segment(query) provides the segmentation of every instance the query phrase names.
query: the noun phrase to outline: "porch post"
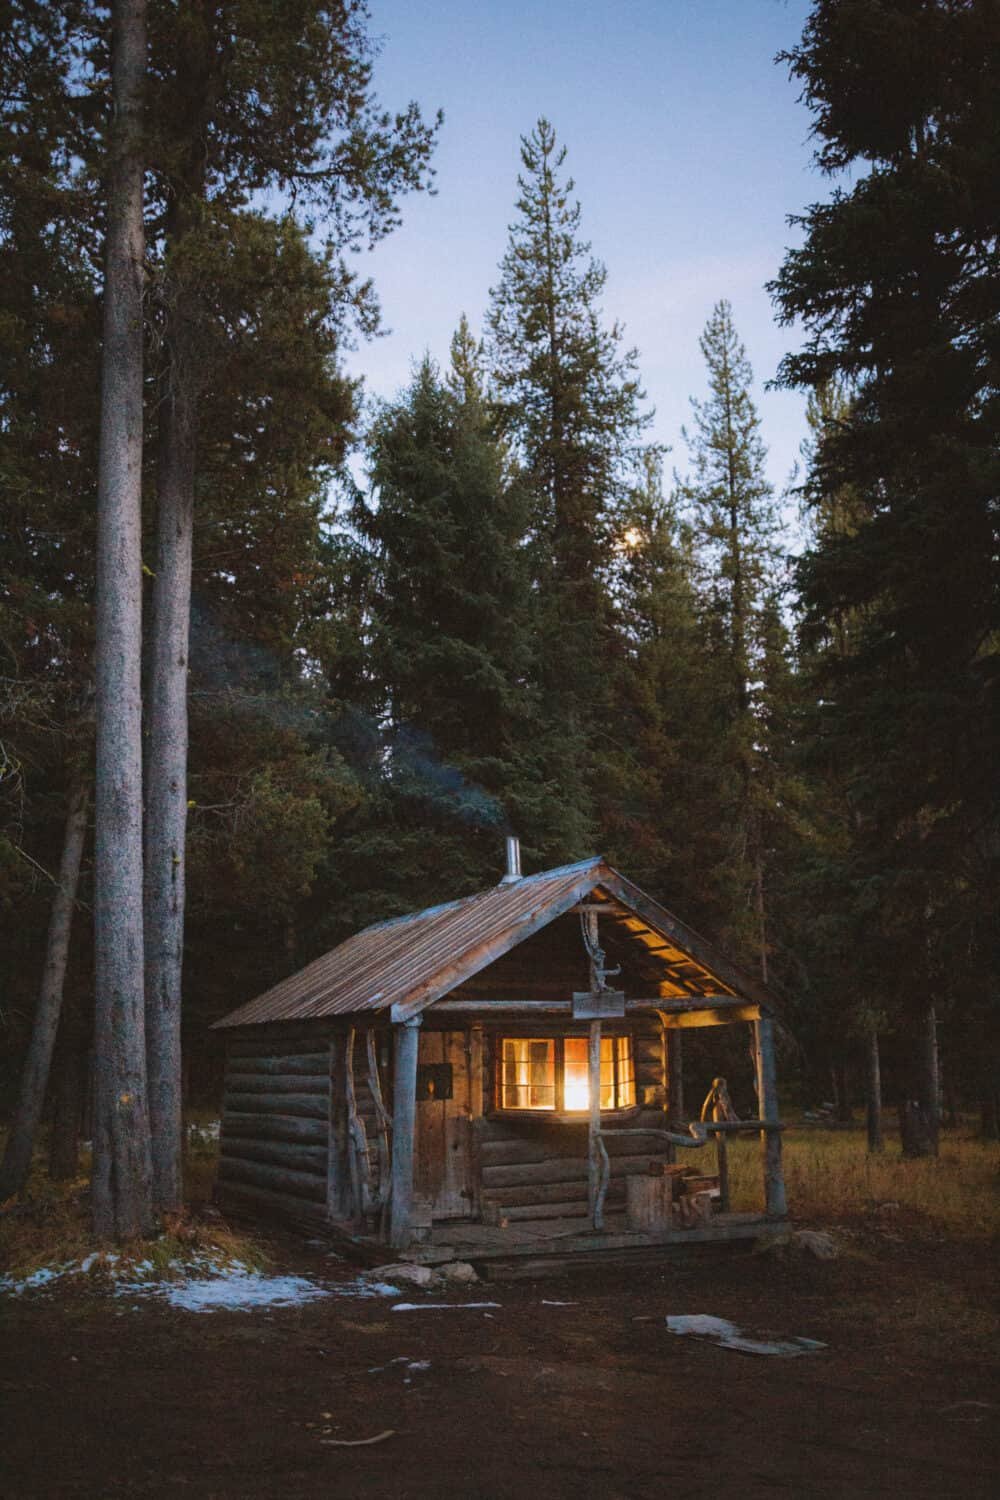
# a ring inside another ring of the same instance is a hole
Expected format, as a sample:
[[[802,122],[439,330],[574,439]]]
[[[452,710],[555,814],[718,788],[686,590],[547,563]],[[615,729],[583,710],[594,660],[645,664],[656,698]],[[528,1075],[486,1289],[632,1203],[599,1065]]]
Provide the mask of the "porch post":
[[[588,1128],[588,1206],[593,1229],[598,1230],[603,1229],[602,1151],[606,1152],[601,1139],[600,1118],[600,1075],[602,1022],[598,1019],[590,1022],[588,1050],[588,1097],[589,1105]]]
[[[420,1018],[418,1014],[395,1026],[395,1058],[393,1092],[393,1129],[391,1179],[390,1243],[395,1249],[405,1248],[410,1240],[410,1229],[416,1114],[416,1089]]]
[[[759,1117],[763,1121],[776,1122],[778,1115],[773,1019],[762,1014],[754,1024],[758,1090]],[[783,1218],[788,1214],[782,1165],[782,1140],[780,1131],[764,1129],[761,1134],[766,1214],[770,1218]]]

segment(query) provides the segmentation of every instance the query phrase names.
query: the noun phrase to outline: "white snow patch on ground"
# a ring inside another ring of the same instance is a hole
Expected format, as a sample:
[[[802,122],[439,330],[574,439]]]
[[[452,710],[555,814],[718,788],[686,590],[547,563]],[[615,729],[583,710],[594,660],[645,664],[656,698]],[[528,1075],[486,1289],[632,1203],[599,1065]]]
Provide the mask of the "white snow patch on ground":
[[[42,1267],[22,1277],[0,1276],[0,1295],[20,1296],[26,1293],[39,1294],[56,1290],[59,1284],[84,1279],[92,1290],[119,1298],[150,1298],[194,1312],[300,1305],[327,1296],[363,1299],[400,1296],[399,1286],[358,1275],[341,1281],[263,1272],[239,1259],[230,1259],[209,1250],[196,1251],[158,1266],[150,1258],[134,1262],[113,1253],[91,1253],[80,1259]]]
[[[411,1303],[403,1302],[395,1304],[392,1308],[391,1312],[409,1312],[418,1310],[475,1309],[498,1308],[502,1305],[492,1301],[485,1302],[470,1302],[453,1304],[437,1303]]]
[[[818,1351],[827,1347],[821,1342],[798,1336],[780,1340],[769,1341],[746,1338],[736,1325],[724,1319],[705,1314],[699,1315],[675,1315],[666,1317],[667,1330],[676,1335],[686,1335],[709,1340],[723,1347],[750,1354],[789,1357],[794,1357]]]
[[[208,1312],[222,1309],[241,1310],[264,1306],[288,1306],[301,1305],[329,1295],[329,1290],[306,1278],[292,1275],[276,1276],[244,1271],[202,1280],[194,1280],[178,1283],[163,1283],[154,1290],[162,1292],[169,1305],[194,1312]]]

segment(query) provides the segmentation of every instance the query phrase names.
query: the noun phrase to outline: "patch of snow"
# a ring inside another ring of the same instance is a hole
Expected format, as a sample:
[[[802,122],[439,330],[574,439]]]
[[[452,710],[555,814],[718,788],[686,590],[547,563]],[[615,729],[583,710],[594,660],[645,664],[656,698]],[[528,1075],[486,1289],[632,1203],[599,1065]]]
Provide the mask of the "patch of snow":
[[[470,1302],[453,1304],[439,1303],[409,1303],[403,1302],[395,1304],[392,1308],[392,1312],[406,1312],[418,1310],[473,1309],[500,1308],[501,1304],[491,1301],[487,1302]]]
[[[263,1274],[241,1259],[232,1259],[211,1250],[194,1250],[159,1265],[149,1257],[134,1263],[115,1253],[92,1252],[81,1259],[42,1267],[23,1277],[0,1276],[0,1296],[53,1291],[60,1282],[87,1275],[90,1288],[131,1301],[134,1310],[141,1308],[134,1298],[155,1298],[173,1306],[199,1312],[222,1308],[280,1307],[298,1305],[328,1296],[363,1299],[400,1297],[400,1286],[361,1275],[342,1280],[317,1280],[303,1276]]]
[[[297,1276],[271,1276],[243,1271],[238,1273],[182,1283],[161,1283],[157,1290],[161,1289],[169,1305],[194,1312],[205,1312],[223,1309],[240,1310],[262,1306],[286,1306],[301,1305],[328,1295],[328,1290],[306,1278]]]
[[[668,1332],[707,1339],[719,1346],[754,1355],[793,1357],[818,1351],[827,1347],[824,1343],[799,1336],[773,1341],[758,1340],[745,1337],[737,1326],[727,1320],[709,1315],[675,1315],[666,1317]]]

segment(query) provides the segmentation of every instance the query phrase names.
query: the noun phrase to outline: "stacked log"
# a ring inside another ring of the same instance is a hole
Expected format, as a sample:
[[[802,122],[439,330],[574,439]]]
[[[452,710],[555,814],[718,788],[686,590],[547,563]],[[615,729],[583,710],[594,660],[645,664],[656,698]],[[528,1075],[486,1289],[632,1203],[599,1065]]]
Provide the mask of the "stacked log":
[[[477,1122],[478,1152],[481,1174],[481,1199],[485,1212],[513,1221],[560,1217],[586,1217],[588,1210],[587,1125],[530,1123],[498,1118]],[[667,1164],[667,1146],[652,1133],[647,1144],[639,1135],[616,1135],[615,1127],[606,1123],[601,1132],[609,1156],[610,1176],[606,1204],[611,1212],[624,1210],[627,1176],[648,1171],[651,1163]],[[625,1123],[630,1131],[638,1129],[663,1130],[663,1116],[658,1111],[642,1111],[638,1117],[630,1117]]]
[[[250,1039],[238,1038],[229,1042],[220,1144],[219,1199],[224,1206],[308,1222],[326,1219],[330,1095],[328,1035],[313,1029],[292,1034],[270,1029]]]

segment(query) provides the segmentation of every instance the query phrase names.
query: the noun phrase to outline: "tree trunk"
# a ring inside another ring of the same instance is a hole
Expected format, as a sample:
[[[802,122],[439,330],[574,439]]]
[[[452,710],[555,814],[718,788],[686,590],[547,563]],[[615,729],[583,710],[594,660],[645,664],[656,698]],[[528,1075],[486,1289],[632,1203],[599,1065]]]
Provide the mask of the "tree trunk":
[[[928,1007],[925,1023],[924,1049],[926,1078],[925,1088],[932,1154],[937,1156],[939,1152],[939,1144],[941,1119],[940,1096],[940,1075],[936,1010],[933,1004]]]
[[[935,1151],[930,1112],[919,1100],[903,1100],[899,1108],[900,1139],[903,1158],[912,1159],[934,1155]]]
[[[877,1031],[871,1031],[867,1039],[866,1058],[866,1095],[867,1139],[868,1151],[873,1154],[880,1152],[883,1146],[882,1115],[882,1100],[879,1043]]]
[[[97,522],[95,864],[95,1050],[97,1069],[93,1209],[95,1233],[122,1237],[150,1232],[152,1226],[150,1133],[147,1108],[143,978],[141,680],[141,495],[143,420],[143,265],[144,249],[142,115],[146,59],[146,0],[114,0],[112,7],[112,113],[108,166]]]
[[[0,1170],[0,1202],[22,1191],[29,1174],[37,1129],[43,1108],[61,1009],[73,916],[86,831],[89,784],[81,777],[71,788],[58,881],[50,915],[44,969],[28,1053],[24,1065],[19,1098]]]
[[[49,1176],[54,1180],[73,1180],[80,1172],[79,1148],[86,1076],[86,1053],[71,1044],[61,1049],[57,1061],[55,1085],[55,1102],[49,1152]]]
[[[839,1123],[851,1123],[853,1116],[850,1101],[848,1071],[846,1061],[841,1059],[834,1064],[832,1070],[832,1077],[834,1085],[836,1112],[836,1117]]]
[[[167,367],[161,404],[157,483],[158,527],[149,687],[145,867],[145,963],[147,1050],[152,1148],[154,1205],[163,1211],[179,1208],[182,1197],[181,997],[184,929],[188,729],[187,695],[196,429],[195,371],[185,335],[183,299],[177,298],[175,330],[167,336]]]

